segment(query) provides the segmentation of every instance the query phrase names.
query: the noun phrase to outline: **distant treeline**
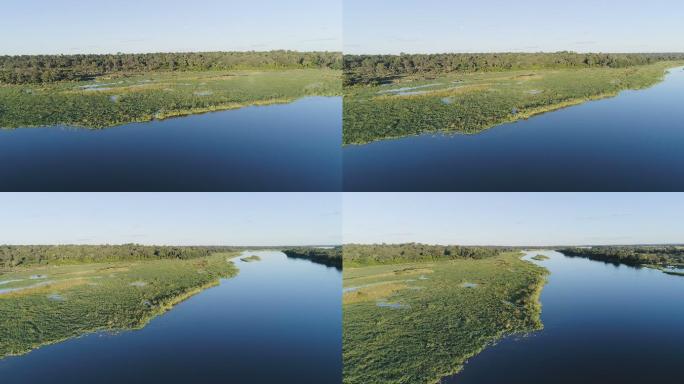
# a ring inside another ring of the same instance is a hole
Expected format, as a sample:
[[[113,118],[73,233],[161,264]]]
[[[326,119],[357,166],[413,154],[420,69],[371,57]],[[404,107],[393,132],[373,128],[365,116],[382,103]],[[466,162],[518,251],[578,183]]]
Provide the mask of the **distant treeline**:
[[[612,263],[620,263],[630,265],[654,264],[659,265],[676,264],[684,264],[684,247],[670,246],[598,246],[589,248],[567,248],[559,249],[560,252],[568,256],[589,258],[590,259]]]
[[[345,85],[365,84],[380,84],[401,76],[412,75],[437,75],[455,72],[499,71],[510,70],[598,67],[616,68],[655,63],[659,61],[678,60],[684,59],[684,53],[611,54],[591,53],[559,52],[555,53],[496,53],[474,54],[412,54],[390,55],[344,55],[344,79]]]
[[[281,250],[290,258],[298,258],[310,260],[327,266],[334,267],[338,269],[342,269],[342,247],[327,248],[313,247],[298,247],[296,248],[292,248]]]
[[[175,53],[123,54],[91,55],[43,55],[21,56],[0,56],[0,83],[13,84],[38,83],[46,83],[69,80],[87,80],[97,76],[136,72],[163,71],[195,71],[251,69],[288,69],[321,68],[342,69],[342,54],[338,52],[317,52],[271,51],[269,52],[221,52]]]
[[[408,243],[406,244],[384,244],[364,245],[352,244],[344,245],[344,261],[345,265],[367,265],[401,263],[444,260],[451,259],[482,259],[496,256],[510,249],[494,247],[445,246],[439,245],[429,245],[414,243]]]
[[[215,252],[230,251],[234,248],[223,247],[181,246],[148,246],[133,244],[123,245],[28,245],[24,246],[0,245],[0,268],[9,268],[23,265],[38,264],[60,264],[100,262],[169,259],[189,259],[208,256]]]

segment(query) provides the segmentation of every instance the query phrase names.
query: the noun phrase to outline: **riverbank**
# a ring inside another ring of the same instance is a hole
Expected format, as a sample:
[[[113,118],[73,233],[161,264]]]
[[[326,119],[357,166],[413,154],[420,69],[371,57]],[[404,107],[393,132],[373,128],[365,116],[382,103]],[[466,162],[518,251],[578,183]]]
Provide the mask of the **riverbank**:
[[[527,334],[542,328],[539,296],[546,280],[546,270],[519,258],[521,253],[511,252],[494,257],[476,260],[471,259],[368,266],[345,269],[343,281],[344,290],[343,309],[344,382],[348,384],[393,382],[400,383],[438,383],[441,378],[460,371],[467,360],[498,340],[512,334]]]
[[[281,250],[285,255],[290,258],[309,260],[320,264],[335,268],[341,271],[342,269],[342,247],[299,247],[297,248],[292,248]]]
[[[635,90],[647,88],[662,81],[668,69],[681,66],[684,62],[663,62],[655,64],[620,68],[553,69],[525,70],[484,73],[455,73],[432,79],[418,79],[398,80],[386,86],[356,86],[345,89],[343,145],[360,145],[382,140],[394,139],[428,133],[476,134],[493,127],[591,101],[613,97],[625,90]]]
[[[504,382],[514,384],[557,382],[564,384],[583,382],[594,384],[606,383],[606,377],[611,382],[635,384],[650,380],[662,383],[677,383],[677,376],[673,375],[679,363],[675,356],[681,356],[684,334],[680,324],[684,319],[684,307],[678,305],[684,298],[681,278],[667,275],[653,269],[613,264],[586,258],[570,257],[556,251],[531,250],[524,259],[544,267],[551,273],[541,295],[543,330],[525,338],[510,337],[502,340],[470,360],[460,373],[442,380],[442,384],[471,384]],[[550,258],[543,261],[533,260],[534,254],[542,254]],[[626,365],[640,367],[638,371],[624,369]],[[644,357],[643,350],[653,351]]]
[[[161,72],[101,76],[91,81],[12,85],[0,85],[0,128],[39,127],[61,125],[90,128],[104,128],[136,122],[143,122],[217,111],[237,109],[247,107],[289,103],[306,96],[339,96],[341,92],[341,71],[326,69],[293,69],[289,70],[247,71]]]
[[[187,260],[166,260],[27,267],[0,275],[1,281],[11,281],[2,287],[15,289],[0,296],[0,358],[25,354],[36,348],[99,331],[133,330],[142,328],[154,318],[168,311],[176,305],[201,292],[218,284],[220,278],[237,276],[238,271],[231,260],[240,253],[218,253],[211,256]],[[32,281],[44,281],[45,284],[37,285]]]
[[[684,247],[679,245],[672,245],[670,246],[604,246],[565,248],[557,250],[568,257],[580,257],[602,262],[657,269],[664,273],[677,276],[684,276]]]

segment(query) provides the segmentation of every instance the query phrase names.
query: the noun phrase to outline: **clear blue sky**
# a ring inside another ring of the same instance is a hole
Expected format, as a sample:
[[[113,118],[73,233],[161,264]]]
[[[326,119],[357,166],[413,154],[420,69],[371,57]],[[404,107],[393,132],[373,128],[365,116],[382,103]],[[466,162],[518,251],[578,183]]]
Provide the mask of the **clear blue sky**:
[[[555,245],[661,243],[684,243],[684,194],[642,194],[634,193],[600,194],[588,193],[568,194],[550,193],[528,194],[446,194],[427,194],[398,193],[394,194],[345,194],[343,205],[344,243],[389,243],[420,242],[434,244],[491,245]]]
[[[684,0],[623,0],[619,1],[597,0],[558,1],[554,0],[480,0],[474,1],[450,0],[344,0],[344,53],[425,53],[448,52],[556,51],[565,50],[584,52],[643,52],[684,51]]]
[[[11,194],[0,194],[0,244],[109,244],[132,243],[163,245],[292,245],[341,244],[341,193],[315,193],[301,194],[279,193],[172,194],[168,193],[132,194],[89,193]]]
[[[33,54],[144,52],[288,49],[305,51],[318,50],[341,51],[341,0],[192,0],[87,0],[3,0],[0,15],[0,55]]]

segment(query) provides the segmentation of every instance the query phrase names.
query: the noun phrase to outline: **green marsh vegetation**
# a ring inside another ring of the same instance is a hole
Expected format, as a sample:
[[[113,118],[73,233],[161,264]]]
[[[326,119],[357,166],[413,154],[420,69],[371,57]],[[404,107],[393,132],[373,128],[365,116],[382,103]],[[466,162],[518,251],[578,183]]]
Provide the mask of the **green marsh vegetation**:
[[[532,259],[539,261],[543,261],[551,259],[547,256],[542,254],[539,254],[532,257]]]
[[[529,333],[541,329],[539,294],[545,282],[546,270],[520,259],[521,253],[504,249],[491,249],[486,257],[443,257],[444,247],[412,244],[402,246],[411,253],[420,247],[423,253],[419,260],[409,261],[404,257],[374,259],[368,263],[359,259],[364,256],[376,256],[384,246],[353,245],[353,262],[347,263],[347,245],[344,250],[345,264],[343,276],[343,336],[344,382],[348,384],[363,383],[437,383],[442,377],[458,372],[466,361],[487,346],[508,335]],[[388,245],[385,253],[401,251],[402,245]],[[475,254],[480,255],[484,248],[472,248]]]
[[[93,128],[101,128],[134,122],[140,122],[199,113],[240,108],[246,106],[285,103],[307,96],[336,96],[341,94],[341,55],[337,53],[306,53],[279,51],[279,52],[159,54],[121,55],[31,56],[0,56],[0,128],[8,128],[65,125]]]
[[[147,258],[134,255],[117,259],[113,257],[89,259],[83,262],[73,259],[66,263],[62,261],[34,263],[25,263],[3,269],[0,275],[0,357],[25,353],[35,348],[92,332],[107,330],[124,330],[142,328],[154,317],[163,313],[178,303],[207,288],[218,284],[219,279],[236,275],[238,271],[230,259],[239,256],[239,252],[212,250],[207,255],[191,252],[178,257]],[[161,249],[181,249],[185,247],[155,247]]]
[[[369,143],[375,141],[432,132],[473,134],[494,126],[592,100],[614,96],[622,90],[646,88],[662,80],[666,69],[684,64],[684,54],[643,54],[621,55],[579,54],[562,52],[551,54],[493,54],[471,55],[464,54],[377,56],[345,56],[345,82],[343,140],[344,145]]]
[[[261,261],[261,259],[259,256],[255,255],[251,255],[251,256],[240,258],[241,261],[248,262],[254,262]]]

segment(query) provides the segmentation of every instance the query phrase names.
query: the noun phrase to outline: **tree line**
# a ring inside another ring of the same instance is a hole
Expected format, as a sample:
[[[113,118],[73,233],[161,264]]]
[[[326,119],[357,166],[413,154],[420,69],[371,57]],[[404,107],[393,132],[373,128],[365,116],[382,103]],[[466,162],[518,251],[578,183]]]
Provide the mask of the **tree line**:
[[[500,247],[486,247],[464,246],[451,245],[447,246],[439,245],[430,245],[415,243],[409,243],[405,244],[376,244],[370,245],[350,244],[344,245],[344,262],[356,265],[390,264],[395,263],[444,260],[455,259],[482,259],[496,256],[511,249]]]
[[[297,258],[310,260],[317,263],[336,268],[340,270],[342,269],[342,247],[325,248],[315,247],[298,247],[296,248],[292,248],[281,250],[290,258]]]
[[[344,55],[344,79],[345,85],[367,84],[375,85],[385,83],[395,78],[408,75],[437,75],[455,72],[500,71],[511,70],[600,67],[619,68],[637,65],[645,65],[661,61],[676,60],[684,59],[684,53],[607,54],[603,53],[578,53],[565,51],[553,53],[528,53],[436,54],[367,55]]]
[[[559,252],[572,257],[582,257],[611,263],[633,265],[654,264],[658,265],[675,264],[684,264],[684,248],[675,246],[595,246],[597,247],[585,248],[577,247],[560,249]]]
[[[0,268],[6,269],[18,266],[37,264],[59,264],[126,261],[168,259],[190,259],[208,256],[216,252],[232,251],[234,248],[206,246],[149,246],[134,244],[125,244],[122,245],[0,245]]]
[[[80,81],[89,80],[97,76],[136,72],[163,71],[194,71],[256,69],[296,69],[319,68],[342,69],[342,54],[338,52],[302,52],[281,50],[266,52],[219,52],[173,53],[119,54],[96,55],[92,54],[70,55],[40,55],[0,56],[0,83],[11,84],[46,83],[61,81]]]

